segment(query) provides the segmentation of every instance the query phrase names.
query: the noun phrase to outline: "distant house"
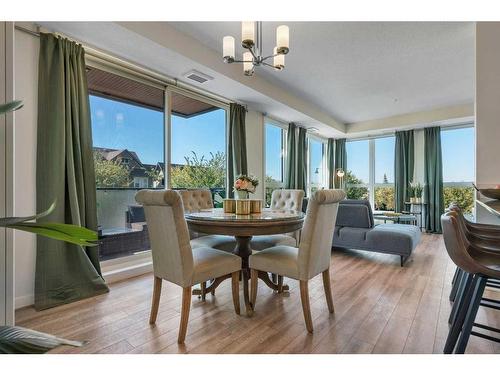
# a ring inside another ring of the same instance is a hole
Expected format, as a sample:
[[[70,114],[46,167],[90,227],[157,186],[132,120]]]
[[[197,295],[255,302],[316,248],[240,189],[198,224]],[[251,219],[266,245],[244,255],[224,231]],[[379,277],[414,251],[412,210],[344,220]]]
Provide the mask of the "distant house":
[[[126,168],[129,172],[131,182],[130,186],[136,188],[141,188],[156,187],[152,177],[149,172],[153,171],[157,169],[157,165],[143,164],[135,152],[124,149],[119,150],[106,148],[94,147],[94,153],[99,155],[106,160],[118,163]]]

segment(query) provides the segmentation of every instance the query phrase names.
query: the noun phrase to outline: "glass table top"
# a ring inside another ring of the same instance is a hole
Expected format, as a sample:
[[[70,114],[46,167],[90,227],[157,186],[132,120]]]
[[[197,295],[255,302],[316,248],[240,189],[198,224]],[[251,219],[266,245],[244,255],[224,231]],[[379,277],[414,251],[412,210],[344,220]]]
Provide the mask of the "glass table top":
[[[296,220],[304,219],[305,214],[302,212],[291,210],[279,210],[263,209],[261,213],[256,213],[248,215],[238,215],[234,213],[225,213],[220,207],[215,209],[210,209],[187,213],[185,214],[186,220],[222,221],[240,221],[244,222],[257,221],[261,222],[264,221],[273,221]]]

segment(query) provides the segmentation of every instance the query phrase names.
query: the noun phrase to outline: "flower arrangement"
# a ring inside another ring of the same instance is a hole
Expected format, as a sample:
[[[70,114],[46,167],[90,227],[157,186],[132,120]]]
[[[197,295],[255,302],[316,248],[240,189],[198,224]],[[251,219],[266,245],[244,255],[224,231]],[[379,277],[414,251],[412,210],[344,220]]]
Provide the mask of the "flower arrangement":
[[[255,193],[256,188],[259,183],[258,179],[253,176],[241,175],[240,174],[234,183],[234,190],[238,195],[239,198],[247,198],[249,193]]]

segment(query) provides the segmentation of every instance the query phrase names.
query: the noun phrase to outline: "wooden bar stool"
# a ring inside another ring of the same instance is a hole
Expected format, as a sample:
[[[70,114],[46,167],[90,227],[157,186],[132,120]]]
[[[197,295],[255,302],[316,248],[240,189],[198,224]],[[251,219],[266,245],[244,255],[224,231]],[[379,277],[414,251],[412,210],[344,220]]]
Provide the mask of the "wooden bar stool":
[[[491,251],[491,247],[484,248],[479,245],[482,241],[471,242],[468,238],[463,226],[460,222],[460,215],[455,211],[451,211],[441,216],[444,239],[447,251],[454,263],[465,273],[466,277],[462,277],[460,290],[455,301],[457,305],[452,325],[444,349],[445,354],[455,353],[464,354],[470,335],[473,335],[496,342],[500,342],[498,338],[475,331],[473,326],[493,332],[500,333],[498,328],[476,323],[475,320],[479,306],[500,310],[500,302],[482,297],[489,279],[500,279],[500,252]]]

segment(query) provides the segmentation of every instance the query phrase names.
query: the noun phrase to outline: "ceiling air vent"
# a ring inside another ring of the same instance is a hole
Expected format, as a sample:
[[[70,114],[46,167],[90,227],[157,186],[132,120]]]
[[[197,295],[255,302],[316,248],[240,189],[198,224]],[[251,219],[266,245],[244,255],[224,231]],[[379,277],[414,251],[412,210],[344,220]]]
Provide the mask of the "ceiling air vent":
[[[213,80],[213,77],[210,76],[200,72],[196,70],[192,70],[184,74],[184,77],[198,83],[204,83],[208,81]]]

